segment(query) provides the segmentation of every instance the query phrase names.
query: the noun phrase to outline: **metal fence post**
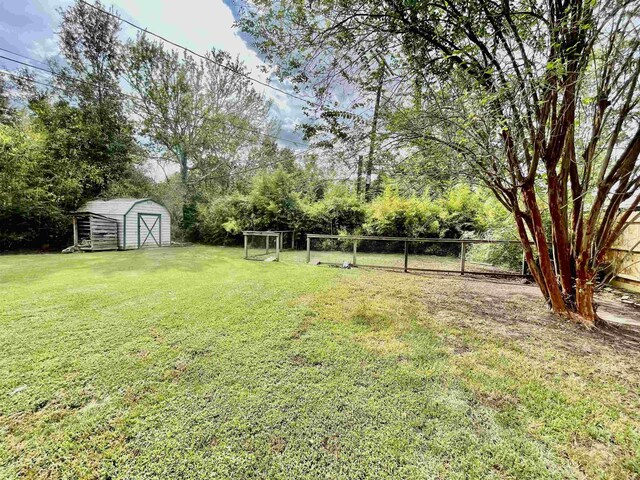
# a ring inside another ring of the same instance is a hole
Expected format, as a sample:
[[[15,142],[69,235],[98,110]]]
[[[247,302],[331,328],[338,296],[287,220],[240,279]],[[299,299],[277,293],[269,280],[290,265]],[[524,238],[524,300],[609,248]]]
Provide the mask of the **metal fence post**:
[[[310,263],[311,249],[311,240],[307,235],[307,250],[306,263]]]
[[[280,247],[280,235],[277,235],[276,238],[276,261],[278,261],[279,263]]]
[[[247,259],[248,259],[248,237],[245,233],[244,238],[244,258]]]
[[[465,242],[461,242],[461,275],[464,275],[465,271],[466,250],[466,246]]]
[[[265,238],[265,253],[268,254],[269,252],[269,235],[266,235]]]
[[[355,266],[356,266],[357,262],[357,240],[354,240],[353,245],[353,258],[352,265]]]
[[[407,273],[408,271],[408,241],[405,240],[404,245],[404,272]]]
[[[524,249],[523,248],[522,258],[521,273],[523,276],[526,275],[527,266],[526,257]]]

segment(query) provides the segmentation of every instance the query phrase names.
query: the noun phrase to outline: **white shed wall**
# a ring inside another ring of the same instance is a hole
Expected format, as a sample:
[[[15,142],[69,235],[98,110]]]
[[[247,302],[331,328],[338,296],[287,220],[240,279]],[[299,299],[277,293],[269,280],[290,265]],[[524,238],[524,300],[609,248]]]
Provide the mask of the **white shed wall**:
[[[125,249],[138,249],[138,213],[149,213],[161,215],[161,236],[160,241],[162,246],[169,246],[171,234],[170,220],[170,216],[166,208],[150,200],[146,200],[133,206],[126,216],[126,244]],[[122,245],[122,234],[125,232],[123,227],[119,233],[119,244]]]

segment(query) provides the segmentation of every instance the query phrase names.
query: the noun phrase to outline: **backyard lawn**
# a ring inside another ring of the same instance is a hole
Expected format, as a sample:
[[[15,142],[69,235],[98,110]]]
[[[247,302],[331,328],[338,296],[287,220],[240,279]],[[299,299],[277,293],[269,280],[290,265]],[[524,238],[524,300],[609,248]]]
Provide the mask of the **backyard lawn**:
[[[0,478],[164,478],[345,478],[457,478],[461,479],[508,478],[639,478],[640,470],[640,355],[634,345],[617,343],[614,337],[557,321],[548,312],[533,287],[506,280],[408,274],[360,269],[348,270],[290,262],[272,263],[243,261],[241,248],[196,247],[70,255],[13,255],[0,258]]]

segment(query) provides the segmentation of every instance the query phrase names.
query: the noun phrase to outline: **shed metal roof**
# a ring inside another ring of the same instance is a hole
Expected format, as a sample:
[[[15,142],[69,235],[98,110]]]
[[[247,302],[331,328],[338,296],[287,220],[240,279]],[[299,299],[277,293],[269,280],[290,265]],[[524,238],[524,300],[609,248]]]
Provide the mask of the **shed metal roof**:
[[[137,199],[131,198],[116,198],[118,199],[104,200],[97,200],[89,201],[76,211],[76,213],[85,212],[95,213],[103,215],[125,215],[135,204],[143,201],[152,200],[148,198]]]

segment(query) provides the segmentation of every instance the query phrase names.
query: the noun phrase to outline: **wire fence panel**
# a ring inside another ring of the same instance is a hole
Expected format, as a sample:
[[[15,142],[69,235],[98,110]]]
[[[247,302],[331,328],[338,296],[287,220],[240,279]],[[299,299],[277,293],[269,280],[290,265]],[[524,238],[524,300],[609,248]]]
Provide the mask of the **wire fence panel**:
[[[353,264],[353,240],[338,238],[310,238],[311,250],[311,255],[307,262],[318,264],[327,264],[342,265],[346,263]]]
[[[373,239],[367,239],[365,240],[353,240],[356,244],[357,258],[356,266],[382,266],[396,269],[403,268],[404,262],[404,241],[389,240],[389,241]]]
[[[444,243],[428,241],[407,241],[408,256],[407,263],[407,269],[430,271],[461,272],[461,244],[448,242]]]
[[[280,254],[280,244],[281,238],[279,233],[269,232],[243,232],[244,240],[244,257],[249,260],[268,261],[278,261]]]
[[[477,239],[435,239],[421,238],[326,235],[316,234],[308,234],[307,239],[306,261],[315,264],[330,264],[339,265],[348,264],[361,267],[376,267],[403,270],[447,272],[465,274],[511,275],[520,276],[525,274],[521,243],[516,241]]]
[[[522,273],[523,252],[521,245],[500,243],[496,244],[490,243],[485,244],[470,244],[466,246],[466,272],[473,273],[491,273],[518,274]]]

